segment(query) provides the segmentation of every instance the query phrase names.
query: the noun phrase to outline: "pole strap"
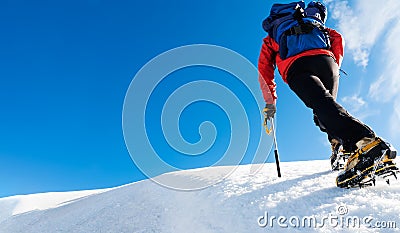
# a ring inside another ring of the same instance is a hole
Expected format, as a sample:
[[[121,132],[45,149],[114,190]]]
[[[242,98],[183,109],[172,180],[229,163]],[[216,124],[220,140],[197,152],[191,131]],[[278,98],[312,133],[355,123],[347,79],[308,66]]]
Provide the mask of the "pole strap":
[[[269,126],[268,125],[269,120],[266,116],[263,124],[263,125],[267,134],[270,135],[271,135],[272,131],[273,131],[272,126],[273,125]]]

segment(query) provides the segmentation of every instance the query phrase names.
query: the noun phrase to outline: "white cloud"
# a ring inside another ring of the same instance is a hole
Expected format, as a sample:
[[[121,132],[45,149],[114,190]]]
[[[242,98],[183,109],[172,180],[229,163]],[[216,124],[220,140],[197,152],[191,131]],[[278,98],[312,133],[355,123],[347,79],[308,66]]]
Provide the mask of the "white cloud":
[[[384,2],[373,0],[359,0],[347,1],[325,0],[331,12],[331,17],[337,21],[337,30],[343,34],[346,42],[346,57],[351,56],[356,64],[366,69],[371,61],[370,54],[375,47],[373,61],[382,64],[378,78],[371,83],[368,94],[364,99],[370,99],[377,107],[381,103],[387,103],[393,106],[391,115],[381,116],[388,119],[386,127],[391,134],[392,139],[396,139],[400,145],[400,138],[399,134],[400,130],[400,46],[399,42],[400,32],[400,0],[387,0]],[[352,102],[367,106],[363,99],[358,99],[358,95],[347,97],[341,100],[348,103]],[[364,112],[361,108],[357,110],[357,106],[349,107],[358,112]],[[388,115],[391,110],[386,110]],[[379,49],[384,48],[380,51],[376,50]]]
[[[385,81],[385,77],[384,76],[380,76],[375,82],[370,85],[369,92],[370,96],[375,99],[379,98],[380,95],[381,97],[381,87]]]
[[[347,1],[332,1],[330,4],[332,18],[338,21],[338,31],[344,35],[346,44],[346,48],[352,53],[354,61],[361,66],[366,67],[368,63],[368,50],[364,44],[363,37],[361,34],[361,28],[359,20],[355,13]]]
[[[400,1],[397,0],[385,2],[385,4],[390,3],[391,15],[384,15],[389,18],[387,25],[388,30],[382,37],[384,45],[384,51],[381,52],[380,57],[385,65],[380,69],[382,70],[381,77],[371,85],[369,93],[374,100],[378,102],[388,102],[393,104],[393,109],[387,125],[389,129],[392,143],[400,144],[400,139],[399,135],[400,129],[400,94],[399,90],[400,86],[400,80],[398,76],[400,72],[400,47],[398,43],[400,32],[400,13],[398,10],[400,7]]]
[[[399,141],[400,139],[399,127],[400,123],[400,97],[398,97],[394,104],[394,108],[393,113],[390,119],[390,124],[394,127],[390,127],[390,135],[394,140]]]
[[[354,96],[347,96],[342,98],[341,100],[347,107],[351,112],[358,112],[362,109],[366,107],[367,104],[365,100],[361,97],[357,95],[352,95]]]
[[[363,99],[360,95],[356,94],[351,96],[346,96],[342,98],[341,97],[341,102],[345,108],[349,111],[349,113],[353,115],[362,121],[364,121],[366,118],[371,116],[380,114],[380,111],[377,109],[373,109],[369,107],[367,101]]]
[[[382,68],[382,73],[378,80],[371,84],[369,91],[369,93],[376,101],[381,102],[386,102],[391,101],[395,98],[400,96],[399,90],[400,86],[400,79],[398,76],[400,72],[400,47],[398,42],[400,33],[400,13],[397,13],[397,22],[391,24],[390,28],[385,35],[386,38],[383,42],[385,46],[384,50],[380,55],[385,64]]]
[[[351,7],[348,1],[327,1],[328,4],[331,11],[332,18],[338,21],[338,30],[344,35],[347,49],[351,54],[355,63],[365,68],[368,65],[370,52],[373,47],[384,30],[389,21],[397,17],[396,14],[399,14],[393,9],[397,9],[400,5],[400,1],[396,0],[386,0],[383,5],[382,2],[374,0],[353,0]]]

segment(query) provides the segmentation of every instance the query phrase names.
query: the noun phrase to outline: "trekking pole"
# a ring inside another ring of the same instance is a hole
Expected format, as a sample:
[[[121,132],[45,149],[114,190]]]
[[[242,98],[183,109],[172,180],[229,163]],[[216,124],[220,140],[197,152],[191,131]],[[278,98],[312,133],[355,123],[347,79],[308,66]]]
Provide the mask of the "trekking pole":
[[[278,147],[276,137],[276,132],[273,118],[270,118],[271,124],[271,129],[273,134],[274,150],[275,160],[277,169],[278,177],[281,177],[281,174],[279,160]]]

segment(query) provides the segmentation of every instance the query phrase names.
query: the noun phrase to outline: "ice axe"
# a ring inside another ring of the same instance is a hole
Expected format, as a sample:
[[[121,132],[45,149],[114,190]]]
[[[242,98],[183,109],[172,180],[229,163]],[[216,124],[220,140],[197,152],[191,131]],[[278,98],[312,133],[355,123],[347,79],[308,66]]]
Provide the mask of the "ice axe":
[[[270,135],[272,132],[273,137],[274,149],[275,160],[277,169],[278,177],[281,177],[280,167],[279,160],[278,147],[276,137],[276,132],[274,122],[274,118],[272,117],[270,117],[265,119],[264,126],[267,134]],[[268,121],[270,121],[271,127],[269,130],[268,126]]]

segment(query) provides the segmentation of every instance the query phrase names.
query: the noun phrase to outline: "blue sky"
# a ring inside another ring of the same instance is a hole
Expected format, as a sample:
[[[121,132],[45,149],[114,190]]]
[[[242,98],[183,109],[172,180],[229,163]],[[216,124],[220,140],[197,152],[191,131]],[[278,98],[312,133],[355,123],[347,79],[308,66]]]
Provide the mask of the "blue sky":
[[[200,43],[222,46],[237,52],[256,66],[262,39],[265,35],[260,24],[266,16],[273,1],[258,0],[249,2],[239,1],[117,1],[4,1],[0,2],[0,25],[2,32],[0,39],[0,109],[0,196],[42,192],[90,189],[116,186],[146,178],[132,161],[125,144],[122,126],[122,112],[125,95],[134,76],[151,59],[168,50],[181,46]],[[400,70],[398,65],[400,48],[397,43],[400,30],[399,13],[390,10],[399,8],[398,0],[388,0],[384,5],[374,1],[327,1],[330,11],[327,25],[335,28],[345,36],[347,46],[343,68],[349,75],[342,77],[338,99],[352,114],[360,118],[382,136],[398,147],[400,143],[399,131],[400,105],[398,90],[400,82],[396,77]],[[307,109],[277,76],[278,96],[277,130],[280,156],[282,161],[324,159],[330,156],[330,149],[325,136],[313,125],[311,111]],[[218,130],[216,146],[212,148],[216,153],[226,147],[226,114],[216,106],[198,102],[194,109],[183,113],[180,127],[182,135],[194,144],[198,139],[197,127],[202,121],[215,120],[215,126]],[[178,77],[182,80],[209,79],[222,83],[230,79],[228,74],[208,68],[191,67],[173,74],[166,78]],[[217,155],[203,158],[200,164],[179,164],[183,167],[196,167],[205,165],[215,160]],[[177,156],[171,163],[178,163],[182,160]],[[155,147],[162,144],[156,140]],[[194,127],[190,122],[192,118],[195,122]],[[204,94],[208,90],[198,90]],[[252,161],[248,157],[244,163]],[[256,76],[253,81],[258,85]]]

